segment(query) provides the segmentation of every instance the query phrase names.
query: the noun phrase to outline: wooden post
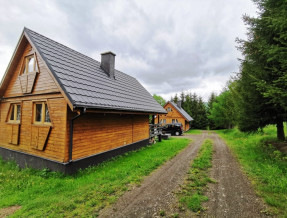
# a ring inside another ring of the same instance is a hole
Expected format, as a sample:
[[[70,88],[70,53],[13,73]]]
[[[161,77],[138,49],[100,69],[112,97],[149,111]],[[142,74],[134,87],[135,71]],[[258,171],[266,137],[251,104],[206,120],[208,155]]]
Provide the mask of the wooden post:
[[[152,123],[154,126],[155,122],[155,118],[153,114],[152,116]]]

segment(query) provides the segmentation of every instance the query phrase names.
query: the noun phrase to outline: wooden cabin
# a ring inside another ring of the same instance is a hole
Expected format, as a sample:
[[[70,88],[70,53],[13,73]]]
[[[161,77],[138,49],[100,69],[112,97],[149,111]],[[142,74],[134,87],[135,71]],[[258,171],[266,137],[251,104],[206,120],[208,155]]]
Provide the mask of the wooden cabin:
[[[183,126],[183,130],[185,131],[189,130],[191,126],[191,122],[193,119],[181,106],[181,101],[178,101],[177,103],[170,101],[164,105],[164,108],[167,112],[167,114],[158,114],[156,120],[155,118],[155,123],[169,124],[172,123],[181,123]]]
[[[113,156],[147,145],[149,137],[149,114],[167,113],[153,98],[147,90],[134,78],[115,69],[115,55],[111,52],[102,53],[101,62],[95,60],[31,30],[24,28],[11,60],[0,85],[0,154],[4,160],[14,159],[21,167],[29,166],[35,168],[45,168],[70,173],[80,168],[84,168],[90,165],[96,164]]]

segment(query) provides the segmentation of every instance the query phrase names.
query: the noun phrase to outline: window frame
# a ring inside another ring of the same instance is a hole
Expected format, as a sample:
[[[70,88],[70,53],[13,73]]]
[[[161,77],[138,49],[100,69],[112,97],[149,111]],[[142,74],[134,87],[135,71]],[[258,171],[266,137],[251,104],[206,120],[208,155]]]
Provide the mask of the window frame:
[[[172,123],[178,123],[178,120],[176,119],[172,119]]]
[[[27,75],[31,73],[35,73],[39,72],[39,68],[37,59],[36,54],[34,51],[33,53],[31,53],[25,56],[23,60],[22,66],[19,73],[20,76],[25,75]],[[33,56],[34,60],[33,71],[29,72],[28,73],[29,66],[28,68],[29,64],[29,61]],[[24,71],[25,69],[25,73]]]
[[[167,107],[166,111],[169,112],[173,111],[172,110],[172,108],[171,107]]]
[[[19,124],[21,123],[22,113],[21,108],[22,110],[22,106],[20,102],[14,102],[16,103],[11,103],[9,107],[9,110],[7,119],[8,123]],[[17,106],[20,106],[20,118],[18,121],[17,118]],[[15,119],[11,120],[11,114],[13,110],[14,113],[14,118]],[[13,107],[14,108],[14,112],[13,109]]]
[[[40,125],[52,126],[52,121],[50,112],[50,108],[48,104],[48,101],[37,101],[33,102],[33,124]],[[41,121],[36,121],[36,107],[37,103],[38,105],[40,104],[42,105],[41,114]],[[50,122],[45,122],[46,116],[46,108],[48,109],[49,113]]]

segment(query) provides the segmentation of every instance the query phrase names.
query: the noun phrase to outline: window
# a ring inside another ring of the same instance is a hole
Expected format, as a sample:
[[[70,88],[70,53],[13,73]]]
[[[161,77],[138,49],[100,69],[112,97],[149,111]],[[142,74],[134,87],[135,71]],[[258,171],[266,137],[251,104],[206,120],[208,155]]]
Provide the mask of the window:
[[[178,123],[178,120],[176,119],[172,119],[172,123]]]
[[[38,70],[37,64],[35,60],[35,56],[33,55],[26,57],[24,61],[22,73],[22,75],[25,74],[35,72]]]
[[[166,119],[163,119],[163,123],[165,124],[166,123]]]
[[[49,111],[49,110],[48,106],[46,102],[38,102],[34,104],[34,123],[39,124],[51,124],[50,116]]]
[[[173,108],[169,107],[167,108],[167,112],[169,112],[173,110],[171,109]]]
[[[9,122],[13,122],[20,123],[21,113],[21,108],[20,104],[12,104],[10,110],[9,118]]]

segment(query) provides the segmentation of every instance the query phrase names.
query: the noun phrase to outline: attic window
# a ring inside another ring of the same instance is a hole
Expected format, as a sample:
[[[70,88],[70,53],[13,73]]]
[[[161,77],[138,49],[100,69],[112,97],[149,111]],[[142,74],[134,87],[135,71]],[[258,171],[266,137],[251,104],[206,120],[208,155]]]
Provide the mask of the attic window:
[[[170,108],[169,106],[166,110],[168,111],[166,112],[171,112],[172,110],[171,106]]]
[[[37,64],[36,62],[35,55],[31,55],[26,57],[25,58],[22,69],[23,69],[21,75],[35,72],[39,71],[38,70]]]
[[[20,123],[21,113],[21,108],[20,104],[12,104],[10,108],[9,117],[9,122],[18,123]]]

